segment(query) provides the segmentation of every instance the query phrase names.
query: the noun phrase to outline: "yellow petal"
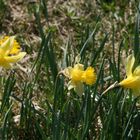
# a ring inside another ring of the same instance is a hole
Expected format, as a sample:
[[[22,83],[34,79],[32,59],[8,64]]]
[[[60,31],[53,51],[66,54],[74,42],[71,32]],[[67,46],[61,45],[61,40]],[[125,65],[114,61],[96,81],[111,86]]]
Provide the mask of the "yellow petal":
[[[70,89],[75,88],[76,85],[74,84],[70,81],[68,83],[68,90],[72,90]]]
[[[11,68],[11,64],[10,63],[6,63],[8,62],[3,58],[0,58],[0,66],[6,68]]]
[[[133,75],[138,76],[140,76],[140,66],[137,66],[134,71],[133,74]]]
[[[81,81],[82,81],[82,76],[84,72],[85,71],[83,71],[80,69],[72,68],[71,73],[70,71],[70,76],[71,80],[76,82]]]
[[[63,71],[63,73],[66,77],[70,78],[71,72],[71,70],[74,68],[71,67],[67,67],[69,68],[65,68]]]
[[[8,38],[5,42],[1,44],[0,49],[0,54],[3,55],[3,56],[8,54],[11,50],[13,46],[15,36],[12,36]]]
[[[131,55],[129,55],[127,59],[126,70],[126,75],[128,76],[132,74],[133,64],[134,66],[135,58],[133,54]]]
[[[15,63],[21,60],[26,54],[26,52],[20,52],[20,53],[14,56],[7,56],[3,58],[9,63]]]
[[[79,63],[75,65],[74,68],[74,69],[83,70],[84,70],[84,65]]]
[[[83,84],[79,82],[75,88],[74,89],[76,93],[80,96],[84,93],[84,85]]]
[[[83,72],[84,66],[81,64],[77,64],[73,67],[75,68],[69,67],[64,69],[63,74],[70,79],[75,82],[78,82],[82,80],[82,75],[84,71]]]

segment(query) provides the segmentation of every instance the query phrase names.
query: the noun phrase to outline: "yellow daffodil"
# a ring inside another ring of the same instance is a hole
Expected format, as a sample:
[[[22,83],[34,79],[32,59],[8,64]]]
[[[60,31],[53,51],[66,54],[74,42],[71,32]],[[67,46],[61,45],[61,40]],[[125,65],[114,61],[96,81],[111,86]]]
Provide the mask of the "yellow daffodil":
[[[126,72],[127,78],[123,80],[119,83],[119,85],[125,88],[129,88],[132,89],[135,96],[139,96],[140,94],[140,66],[137,66],[133,71],[133,67],[135,62],[135,58],[133,54],[129,56],[128,55],[126,67]]]
[[[86,85],[91,85],[95,83],[96,79],[96,75],[94,69],[95,68],[89,67],[85,70],[84,69],[84,65],[83,65],[79,63],[77,64],[73,67],[69,67],[64,70],[64,75],[70,79],[70,82],[68,84],[68,88],[69,90],[73,88],[74,88],[74,89],[79,95],[83,93],[83,83],[88,84]]]
[[[6,68],[11,68],[12,64],[17,62],[21,60],[26,54],[26,52],[20,52],[21,50],[20,46],[16,40],[14,39],[15,37],[13,36],[9,37],[8,36],[4,37],[4,38],[0,40],[0,66]]]

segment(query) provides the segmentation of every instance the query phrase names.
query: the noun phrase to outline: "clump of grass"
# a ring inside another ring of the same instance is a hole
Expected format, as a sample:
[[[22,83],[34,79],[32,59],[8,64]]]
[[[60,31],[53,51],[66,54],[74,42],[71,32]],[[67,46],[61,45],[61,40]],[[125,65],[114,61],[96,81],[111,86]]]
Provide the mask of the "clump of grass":
[[[36,59],[31,66],[32,67],[27,74],[27,79],[19,84],[20,86],[20,96],[16,96],[18,91],[16,89],[18,81],[16,70],[12,70],[8,76],[4,76],[0,78],[1,84],[4,89],[0,90],[3,94],[0,104],[0,139],[4,140],[15,139],[23,140],[27,139],[39,140],[37,139],[46,140],[52,139],[55,140],[68,140],[75,139],[79,140],[106,139],[138,139],[140,138],[138,122],[139,124],[139,109],[137,105],[139,98],[134,98],[131,91],[118,87],[114,88],[103,94],[106,88],[116,81],[121,81],[122,78],[121,57],[122,52],[125,51],[125,37],[119,42],[118,49],[115,48],[115,27],[112,28],[112,32],[104,31],[99,41],[96,36],[100,35],[102,26],[102,19],[99,15],[95,23],[93,24],[84,23],[86,24],[78,35],[75,48],[73,47],[75,42],[69,36],[60,53],[64,56],[58,57],[58,51],[55,46],[56,44],[56,35],[49,22],[49,17],[48,8],[45,0],[41,0],[40,4],[34,5],[34,13],[37,27],[41,40]],[[90,66],[95,67],[97,75],[96,83],[92,86],[84,84],[84,94],[78,95],[74,89],[68,90],[68,79],[60,72],[69,66],[73,66],[76,60],[78,54],[82,58],[78,61],[86,67]],[[139,24],[139,10],[138,12],[136,23],[134,45],[134,51],[135,57],[139,60],[139,32],[138,34]],[[47,33],[42,26],[42,18],[41,20],[42,10],[48,27]],[[112,54],[106,54],[105,49],[111,37],[111,49]],[[138,62],[134,65],[139,65],[139,61]]]

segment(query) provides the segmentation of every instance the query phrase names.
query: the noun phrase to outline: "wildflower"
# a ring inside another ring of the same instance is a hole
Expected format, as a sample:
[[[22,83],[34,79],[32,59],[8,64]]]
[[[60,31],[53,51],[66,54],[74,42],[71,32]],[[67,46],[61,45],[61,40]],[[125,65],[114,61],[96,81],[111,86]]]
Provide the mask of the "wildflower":
[[[128,55],[126,67],[126,72],[127,78],[123,80],[119,83],[119,85],[125,88],[129,88],[133,90],[134,95],[136,96],[140,95],[140,66],[137,66],[133,71],[133,67],[135,62],[135,58],[133,54],[129,56]]]
[[[20,52],[21,50],[20,46],[16,40],[14,38],[16,37],[12,36],[10,37],[8,36],[4,37],[4,38],[0,40],[0,66],[6,68],[11,68],[12,64],[17,62],[21,60],[26,54],[26,52]]]
[[[68,88],[69,90],[73,88],[74,88],[74,89],[79,95],[83,93],[83,83],[88,84],[86,85],[91,85],[95,83],[96,79],[96,75],[94,69],[95,68],[89,67],[85,70],[84,69],[84,65],[83,65],[79,63],[77,64],[73,67],[69,67],[64,70],[64,75],[70,79],[70,82],[68,84]]]

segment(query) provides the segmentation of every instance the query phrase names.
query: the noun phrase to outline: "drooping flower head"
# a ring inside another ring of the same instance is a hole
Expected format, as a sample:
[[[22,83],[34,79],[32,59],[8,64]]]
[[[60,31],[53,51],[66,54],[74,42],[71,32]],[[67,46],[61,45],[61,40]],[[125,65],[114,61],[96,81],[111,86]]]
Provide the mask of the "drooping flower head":
[[[6,68],[11,68],[12,64],[13,64],[21,60],[26,54],[26,52],[21,52],[21,48],[17,41],[16,41],[14,36],[8,37],[10,36],[5,36],[4,38],[0,39],[0,66]]]
[[[134,65],[135,61],[135,58],[133,54],[129,56],[128,55],[126,66],[126,72],[127,78],[123,80],[119,83],[119,85],[125,88],[129,88],[132,89],[135,96],[139,96],[140,94],[140,66],[138,66],[133,70]]]
[[[89,67],[85,70],[84,69],[84,65],[79,63],[75,65],[73,66],[75,67],[69,67],[65,69],[64,70],[64,75],[70,79],[70,80],[68,84],[68,88],[69,90],[73,88],[75,89],[75,90],[79,95],[83,93],[83,83],[88,84],[86,85],[91,85],[95,83],[96,79],[96,75],[94,69],[95,68]]]

